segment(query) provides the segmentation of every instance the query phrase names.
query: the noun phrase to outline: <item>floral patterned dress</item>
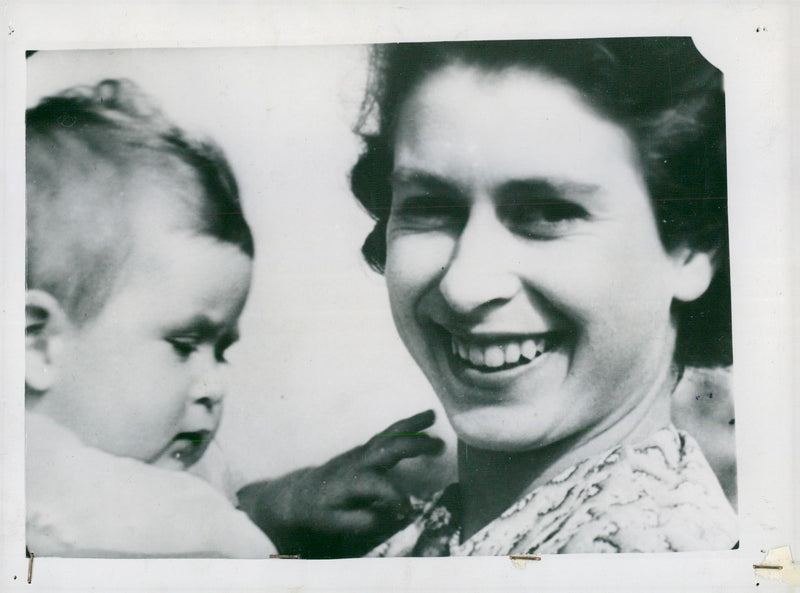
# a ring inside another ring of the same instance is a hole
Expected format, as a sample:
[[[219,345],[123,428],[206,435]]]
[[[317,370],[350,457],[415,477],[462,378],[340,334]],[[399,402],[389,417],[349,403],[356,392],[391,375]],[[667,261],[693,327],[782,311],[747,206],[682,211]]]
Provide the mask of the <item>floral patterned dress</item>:
[[[695,440],[689,435],[671,426],[657,432],[644,442],[634,445],[621,445],[605,453],[577,464],[521,498],[496,519],[462,543],[459,521],[460,499],[458,484],[452,485],[421,506],[416,520],[372,551],[368,556],[449,556],[614,552],[649,552],[726,550],[737,546],[737,522],[735,513]]]

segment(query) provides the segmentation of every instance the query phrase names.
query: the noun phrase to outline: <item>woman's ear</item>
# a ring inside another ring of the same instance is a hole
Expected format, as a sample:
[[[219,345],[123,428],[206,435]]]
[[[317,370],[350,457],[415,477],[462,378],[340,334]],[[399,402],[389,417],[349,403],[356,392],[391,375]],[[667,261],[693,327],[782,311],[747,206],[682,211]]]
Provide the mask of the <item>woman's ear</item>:
[[[70,323],[65,312],[57,300],[50,293],[40,290],[27,290],[26,295],[26,364],[25,372],[26,384],[26,391],[30,390],[41,393],[47,392],[55,382],[62,337]]]
[[[714,250],[697,250],[687,246],[683,246],[676,249],[671,253],[676,266],[676,276],[674,286],[674,299],[685,302],[690,302],[699,298],[707,291],[716,271],[717,266],[716,259],[716,254]]]

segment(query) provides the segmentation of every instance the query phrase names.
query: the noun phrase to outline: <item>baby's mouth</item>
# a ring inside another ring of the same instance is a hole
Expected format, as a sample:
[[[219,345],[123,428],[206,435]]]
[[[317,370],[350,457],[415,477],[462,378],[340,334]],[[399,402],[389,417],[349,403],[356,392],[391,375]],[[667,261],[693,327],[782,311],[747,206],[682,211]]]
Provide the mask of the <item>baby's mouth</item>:
[[[161,457],[166,457],[181,465],[185,469],[191,466],[201,458],[210,443],[213,436],[212,432],[207,430],[199,430],[201,431],[183,432],[176,435],[167,447]]]
[[[473,369],[483,373],[493,373],[521,367],[530,363],[545,353],[555,349],[560,341],[560,334],[556,332],[545,332],[547,333],[492,338],[461,336],[450,334],[450,351],[456,361],[465,367]]]

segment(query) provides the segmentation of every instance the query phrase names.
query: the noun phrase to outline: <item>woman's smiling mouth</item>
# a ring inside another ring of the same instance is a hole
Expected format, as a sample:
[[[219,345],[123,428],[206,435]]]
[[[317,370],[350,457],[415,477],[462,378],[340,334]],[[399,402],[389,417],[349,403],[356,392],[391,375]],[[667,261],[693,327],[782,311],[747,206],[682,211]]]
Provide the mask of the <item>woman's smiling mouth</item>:
[[[450,369],[455,376],[474,381],[486,387],[498,387],[507,380],[538,366],[545,356],[565,345],[570,332],[566,330],[555,330],[525,334],[503,332],[485,333],[454,332],[434,322],[433,328],[439,336],[439,342],[446,358]]]
[[[479,341],[471,338],[451,336],[451,348],[452,354],[460,358],[463,363],[483,372],[495,372],[525,365],[552,348],[553,340],[552,334],[541,334],[536,335],[486,341],[485,337]]]

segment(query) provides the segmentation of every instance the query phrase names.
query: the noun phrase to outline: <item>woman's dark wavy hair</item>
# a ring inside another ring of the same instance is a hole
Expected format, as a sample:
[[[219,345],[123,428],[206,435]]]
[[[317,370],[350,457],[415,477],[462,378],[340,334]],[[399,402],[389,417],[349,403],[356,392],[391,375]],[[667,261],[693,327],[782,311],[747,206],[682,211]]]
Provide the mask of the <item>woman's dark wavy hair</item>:
[[[728,244],[724,90],[721,72],[701,55],[689,37],[447,42],[378,45],[373,49],[371,79],[356,132],[362,137],[365,148],[351,172],[351,190],[376,222],[363,246],[362,253],[371,267],[382,273],[386,258],[386,231],[392,196],[389,179],[393,166],[393,144],[399,109],[422,80],[432,72],[455,63],[492,71],[520,68],[546,72],[571,84],[595,110],[624,128],[635,144],[663,243],[667,249],[682,246],[713,253],[717,271],[707,292],[695,302],[673,305],[678,327],[676,363],[705,366],[728,365],[732,362]]]

